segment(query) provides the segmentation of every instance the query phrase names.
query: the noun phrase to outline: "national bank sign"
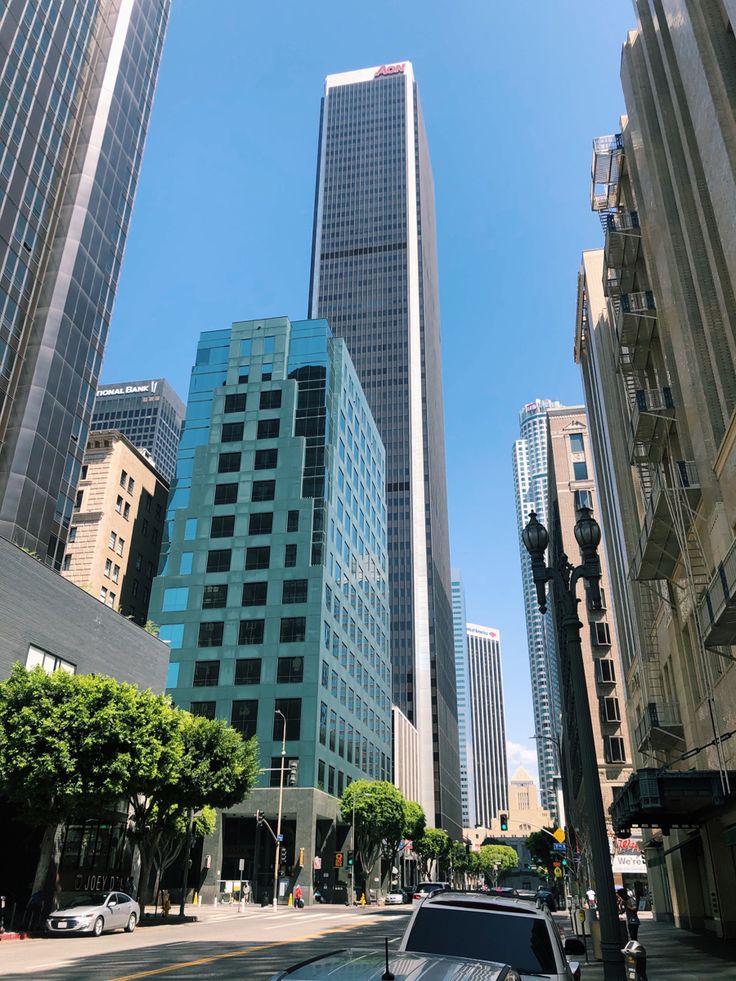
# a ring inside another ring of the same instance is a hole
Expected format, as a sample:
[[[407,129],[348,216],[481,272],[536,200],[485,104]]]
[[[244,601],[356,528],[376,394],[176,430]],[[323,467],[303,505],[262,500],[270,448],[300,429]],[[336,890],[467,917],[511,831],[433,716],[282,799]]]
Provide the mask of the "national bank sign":
[[[96,394],[97,398],[103,397],[145,394],[156,394],[161,379],[145,382],[139,382],[121,385],[114,387],[99,389]]]

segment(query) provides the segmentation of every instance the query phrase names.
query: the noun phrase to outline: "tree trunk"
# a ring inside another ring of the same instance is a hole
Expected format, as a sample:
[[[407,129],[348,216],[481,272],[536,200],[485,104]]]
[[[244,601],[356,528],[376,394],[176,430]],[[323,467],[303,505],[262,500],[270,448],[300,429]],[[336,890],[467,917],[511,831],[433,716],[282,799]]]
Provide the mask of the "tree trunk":
[[[61,889],[58,873],[65,827],[65,824],[51,824],[46,827],[42,841],[40,854],[36,870],[32,892],[42,892],[44,897],[44,913],[50,910],[58,900]]]

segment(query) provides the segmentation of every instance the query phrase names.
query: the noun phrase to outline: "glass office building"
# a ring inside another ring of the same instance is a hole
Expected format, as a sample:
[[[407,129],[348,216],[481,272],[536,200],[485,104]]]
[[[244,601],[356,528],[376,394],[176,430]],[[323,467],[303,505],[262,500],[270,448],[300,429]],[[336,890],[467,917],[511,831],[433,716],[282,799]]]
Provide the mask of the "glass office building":
[[[461,831],[461,806],[445,467],[438,286],[433,183],[427,143],[412,65],[408,62],[327,76],[322,106],[309,307],[311,317],[326,317],[336,335],[345,339],[386,447],[391,638],[394,701],[419,732],[421,801],[430,822],[459,838]]]
[[[452,569],[452,601],[454,648],[457,690],[462,812],[463,829],[475,827],[475,786],[473,746],[472,715],[469,681],[467,616],[466,618],[464,585],[459,570]]]
[[[309,858],[318,844],[314,836],[320,820],[335,820],[338,797],[353,778],[391,779],[391,690],[386,536],[385,455],[381,439],[343,341],[333,337],[325,321],[290,322],[286,317],[232,324],[231,329],[201,334],[169,508],[169,530],[149,612],[172,647],[169,688],[177,704],[194,712],[229,720],[245,737],[257,735],[264,768],[278,767],[285,716],[287,762],[298,761],[297,789],[286,793],[286,811],[292,812],[291,795],[313,788],[307,814],[304,796],[293,832]],[[278,786],[279,770],[273,770],[243,806],[242,815],[271,808],[268,786]]]
[[[468,664],[468,682],[470,706],[468,725],[471,729],[474,754],[474,767],[473,774],[476,824],[488,829],[501,811],[508,810],[508,777],[500,637],[498,629],[467,623]]]
[[[186,406],[165,379],[145,379],[131,382],[116,382],[105,384],[97,390],[91,425],[92,431],[113,429],[122,433],[137,447],[148,451],[158,472],[171,484],[175,475],[176,459]]]
[[[28,0],[8,0],[0,5],[0,535],[38,554],[58,569],[62,561],[135,192],[171,0],[57,0],[52,4]]]

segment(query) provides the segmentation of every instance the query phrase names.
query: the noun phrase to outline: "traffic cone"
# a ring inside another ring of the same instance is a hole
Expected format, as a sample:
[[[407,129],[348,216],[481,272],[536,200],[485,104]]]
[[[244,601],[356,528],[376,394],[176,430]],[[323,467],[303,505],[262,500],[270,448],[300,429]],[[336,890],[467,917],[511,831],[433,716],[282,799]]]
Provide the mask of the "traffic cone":
[[[293,895],[289,893],[288,902],[288,907],[293,907]]]
[[[360,903],[361,906],[365,906],[366,904],[366,900],[364,892],[361,896]]]

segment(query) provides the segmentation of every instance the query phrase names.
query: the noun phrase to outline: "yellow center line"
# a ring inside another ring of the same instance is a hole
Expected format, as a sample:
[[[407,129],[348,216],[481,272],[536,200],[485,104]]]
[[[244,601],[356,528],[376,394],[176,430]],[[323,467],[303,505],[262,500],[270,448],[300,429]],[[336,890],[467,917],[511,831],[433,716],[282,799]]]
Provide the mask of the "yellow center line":
[[[209,964],[224,959],[242,956],[249,953],[268,949],[293,943],[300,943],[320,938],[328,933],[337,933],[355,929],[356,924],[348,924],[348,925],[331,930],[306,935],[287,940],[258,945],[177,964],[172,964],[110,979],[110,981],[133,981],[139,979],[172,972],[191,967]]]

